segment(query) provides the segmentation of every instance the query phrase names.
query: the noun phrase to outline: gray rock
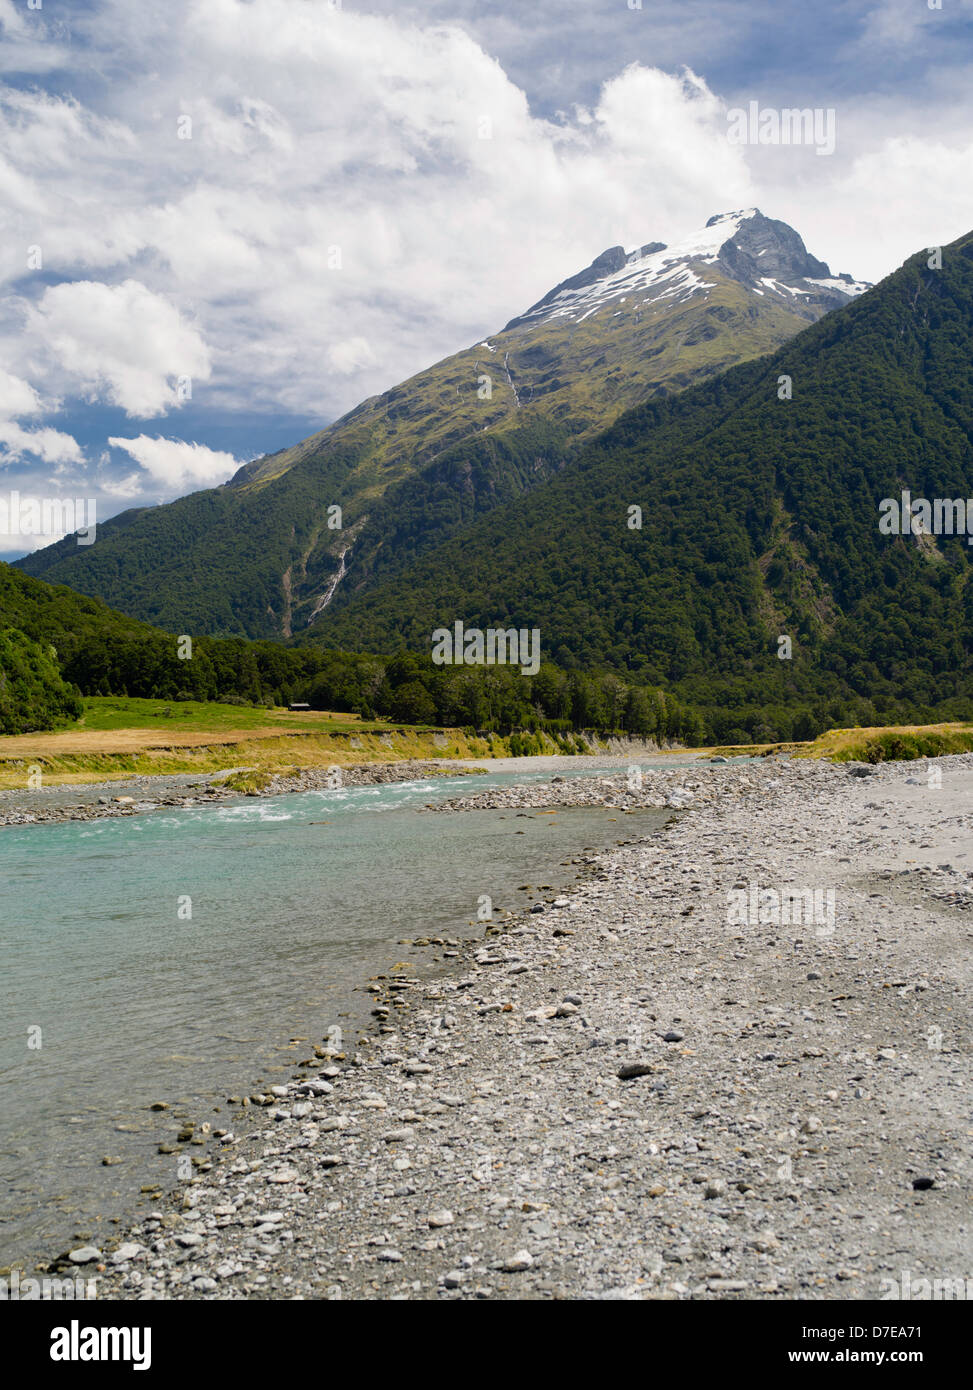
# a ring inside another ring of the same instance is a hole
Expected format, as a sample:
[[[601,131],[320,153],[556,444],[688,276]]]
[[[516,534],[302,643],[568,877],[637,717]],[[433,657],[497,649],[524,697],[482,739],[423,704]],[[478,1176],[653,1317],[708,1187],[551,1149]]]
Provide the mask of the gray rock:
[[[86,1264],[100,1259],[102,1252],[96,1247],[90,1245],[81,1247],[69,1252],[69,1258],[72,1263],[79,1264]]]
[[[653,1064],[641,1061],[624,1062],[617,1071],[617,1077],[622,1080],[633,1079],[651,1074],[654,1070]]]
[[[530,1268],[534,1264],[533,1257],[526,1249],[522,1249],[504,1261],[501,1268],[506,1272],[521,1272]]]
[[[132,1260],[142,1253],[144,1249],[142,1245],[132,1242],[125,1242],[116,1249],[112,1254],[110,1258],[112,1264],[120,1264]]]

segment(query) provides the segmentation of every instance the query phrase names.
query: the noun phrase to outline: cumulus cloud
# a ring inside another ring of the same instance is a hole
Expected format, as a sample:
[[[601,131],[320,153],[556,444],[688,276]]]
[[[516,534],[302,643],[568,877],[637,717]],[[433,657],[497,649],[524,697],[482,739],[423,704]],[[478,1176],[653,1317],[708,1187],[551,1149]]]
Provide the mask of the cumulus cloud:
[[[46,426],[25,427],[20,421],[43,413],[54,406],[45,406],[37,391],[25,380],[0,368],[0,467],[4,476],[0,510],[1,526],[5,528],[11,516],[21,515],[10,498],[17,495],[26,504],[40,495],[46,498],[61,498],[65,497],[63,481],[70,472],[70,466],[84,463],[83,451],[73,436]],[[49,529],[43,534],[34,534],[18,529],[15,522],[15,530],[0,529],[0,553],[13,557],[49,544],[61,537],[62,532]],[[44,464],[52,466],[51,475],[40,469]],[[55,507],[53,515],[61,516],[60,510]]]
[[[46,274],[66,281],[45,289],[20,271],[15,287],[26,301],[33,356],[59,390],[89,393],[149,419],[175,406],[171,377],[188,371],[199,379],[207,405],[334,415],[503,322],[611,243],[677,235],[715,211],[751,200],[744,154],[727,146],[719,102],[701,78],[634,67],[612,79],[599,104],[555,123],[532,116],[525,94],[468,34],[449,26],[426,27],[330,7],[326,0],[148,0],[141,6],[103,0],[85,30],[88,45],[123,53],[109,99],[99,87],[99,107],[37,91],[0,92],[0,133],[15,152],[9,175],[22,183],[9,215],[9,244],[38,245]]]
[[[90,281],[67,282],[48,288],[28,316],[28,330],[47,350],[64,374],[81,391],[122,407],[128,415],[147,418],[162,414],[191,394],[193,379],[207,380],[211,372],[209,352],[201,336],[163,296],[153,293],[142,283],[129,279],[116,286]]]
[[[36,391],[27,382],[0,368],[0,417],[7,418],[40,413],[42,408],[40,399]]]
[[[38,393],[24,380],[0,368],[0,463],[7,465],[30,455],[48,463],[58,464],[83,462],[83,452],[73,436],[50,427],[25,428],[19,422],[22,417],[40,414],[44,408]]]
[[[231,453],[213,450],[198,443],[160,437],[151,437],[143,434],[133,439],[109,437],[109,445],[125,451],[147,472],[155,483],[161,484],[167,492],[178,492],[216,485],[226,480],[241,466]],[[115,484],[114,490],[121,496],[132,496],[135,479],[131,477]]]

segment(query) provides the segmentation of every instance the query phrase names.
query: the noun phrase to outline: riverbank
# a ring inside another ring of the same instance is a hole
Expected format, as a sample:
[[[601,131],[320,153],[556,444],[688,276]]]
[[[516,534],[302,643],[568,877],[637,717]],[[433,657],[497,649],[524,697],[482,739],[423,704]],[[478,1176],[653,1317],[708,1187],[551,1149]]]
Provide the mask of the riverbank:
[[[28,791],[22,788],[0,790],[0,827],[130,817],[168,809],[181,809],[236,801],[242,796],[272,797],[356,786],[384,785],[432,778],[473,776],[487,772],[541,774],[546,771],[579,772],[621,765],[664,765],[674,757],[694,759],[693,751],[665,754],[642,749],[621,754],[473,759],[427,759],[403,758],[397,761],[299,768],[283,773],[262,773],[246,766],[200,776],[137,776],[126,780],[50,786]]]
[[[395,971],[373,986],[375,1031],[360,1047],[257,1097],[256,1115],[225,1136],[208,1172],[186,1183],[105,1251],[75,1251],[77,1271],[98,1278],[100,1298],[880,1298],[894,1281],[969,1277],[967,1099],[969,1092],[969,944],[973,919],[973,755],[876,768],[776,761],[654,772],[635,788],[625,775],[600,780],[602,802],[624,811],[663,800],[682,812],[645,842],[594,855],[594,874],[575,888],[489,928],[489,941],[455,948],[450,973],[434,981]],[[540,809],[537,786],[487,793],[487,801],[529,816]],[[550,785],[547,803],[591,794],[582,781]]]
[[[360,986],[399,962],[415,978],[449,969],[462,940],[481,940],[487,924],[476,916],[486,893],[497,917],[573,884],[593,849],[613,846],[619,840],[619,813],[594,806],[531,819],[501,810],[445,817],[423,814],[423,807],[456,793],[455,779],[440,777],[267,798],[255,797],[105,820],[7,829],[0,837],[0,876],[8,887],[3,914],[0,1013],[8,1022],[0,1052],[0,1265],[27,1268],[55,1252],[103,1242],[115,1218],[130,1220],[179,1178],[181,1164],[203,1172],[222,1131],[243,1123],[237,1101],[288,1081],[296,1068],[318,1069],[323,1051],[354,1050],[375,1002]],[[647,833],[666,813],[647,811],[638,818],[638,833]],[[434,949],[412,949],[401,939],[422,933]],[[503,783],[502,776],[476,778],[480,788]]]
[[[470,729],[401,725],[384,720],[364,721],[354,714],[206,703],[88,696],[83,717],[75,726],[60,731],[0,736],[0,789],[15,791],[38,786],[75,786],[158,777],[201,777],[245,767],[259,777],[286,776],[300,771],[365,763],[430,759],[471,761],[525,753],[548,755],[659,751],[654,741],[624,737],[566,733],[477,733]]]
[[[127,817],[168,809],[188,809],[198,806],[238,801],[242,795],[277,796],[344,786],[378,785],[469,773],[476,769],[462,765],[450,766],[438,761],[405,759],[398,762],[354,765],[340,768],[340,782],[336,782],[333,770],[316,768],[257,779],[250,768],[234,769],[201,777],[135,777],[122,784],[108,782],[69,786],[58,786],[28,791],[19,789],[0,791],[0,827]]]
[[[490,756],[491,742],[467,736],[463,731],[363,725],[352,722],[339,725],[326,717],[281,713],[268,726],[238,730],[188,729],[150,728],[92,730],[0,737],[0,790],[21,791],[33,787],[76,787],[168,777],[209,778],[245,767],[259,776],[287,775],[295,771],[374,762]]]

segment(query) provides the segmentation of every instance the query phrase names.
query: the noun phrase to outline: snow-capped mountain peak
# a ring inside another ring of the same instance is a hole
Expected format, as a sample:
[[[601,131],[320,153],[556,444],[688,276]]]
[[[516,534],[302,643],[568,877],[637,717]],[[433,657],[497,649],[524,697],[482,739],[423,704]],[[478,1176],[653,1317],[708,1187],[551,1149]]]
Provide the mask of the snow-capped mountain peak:
[[[610,305],[633,298],[641,306],[668,299],[681,304],[698,295],[708,295],[721,277],[738,281],[760,297],[777,296],[798,312],[806,305],[809,318],[817,318],[822,310],[838,306],[870,287],[845,275],[833,276],[827,264],[809,255],[800,236],[785,223],[764,217],[757,207],[714,215],[703,226],[671,246],[657,241],[627,252],[621,246],[607,249],[583,271],[558,285],[525,313],[507,324],[505,331],[530,330],[546,322],[579,323]]]

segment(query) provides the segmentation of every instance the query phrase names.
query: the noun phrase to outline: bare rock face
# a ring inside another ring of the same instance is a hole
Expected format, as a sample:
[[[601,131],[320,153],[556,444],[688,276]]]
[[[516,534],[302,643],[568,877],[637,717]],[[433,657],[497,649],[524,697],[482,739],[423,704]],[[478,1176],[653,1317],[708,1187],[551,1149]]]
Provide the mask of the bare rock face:
[[[808,252],[800,235],[787,224],[757,212],[741,221],[737,232],[720,247],[717,260],[726,273],[751,289],[790,296],[791,307],[799,312],[806,310],[809,318],[819,318],[821,310],[839,306],[866,287],[846,274],[833,275],[828,265]],[[721,219],[710,219],[710,226]]]

